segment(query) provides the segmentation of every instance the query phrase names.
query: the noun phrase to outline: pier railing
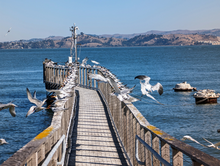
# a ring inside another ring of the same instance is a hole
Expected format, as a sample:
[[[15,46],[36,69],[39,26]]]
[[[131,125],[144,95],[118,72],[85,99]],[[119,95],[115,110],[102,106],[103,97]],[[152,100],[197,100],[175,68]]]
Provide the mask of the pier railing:
[[[132,103],[126,101],[122,102],[118,100],[116,96],[111,95],[113,88],[107,83],[98,83],[97,87],[97,81],[89,79],[88,75],[91,73],[97,73],[102,74],[102,71],[92,68],[85,68],[79,67],[79,84],[84,86],[96,88],[101,94],[105,103],[109,110],[109,114],[112,118],[112,123],[114,123],[116,132],[119,134],[119,137],[132,165],[138,165],[155,166],[166,165],[166,163],[170,164],[174,166],[192,165],[196,166],[205,165],[213,166],[220,165],[220,160],[217,159],[187,144],[173,137],[154,126],[150,124],[146,119],[136,108]],[[144,145],[144,144],[148,144],[148,148]],[[160,159],[161,158],[166,161],[164,162]],[[153,149],[154,153],[151,153]],[[160,158],[157,157],[159,154]],[[143,141],[145,142],[143,145]],[[157,153],[157,155],[153,154]]]
[[[65,104],[65,108],[69,108],[68,110],[60,111],[56,113],[54,113],[52,120],[51,125],[42,132],[36,136],[36,137],[10,157],[9,159],[4,162],[1,166],[33,166],[42,165],[47,157],[50,153],[53,148],[53,147],[57,146],[56,152],[52,154],[54,155],[50,155],[50,159],[48,160],[46,165],[56,165],[61,161],[63,162],[59,164],[64,164],[64,159],[63,157],[66,149],[70,148],[70,145],[68,141],[69,131],[72,122],[73,124],[74,122],[75,110],[75,100],[76,96],[74,94]],[[59,144],[59,140],[64,143]],[[65,149],[63,148],[65,145]]]

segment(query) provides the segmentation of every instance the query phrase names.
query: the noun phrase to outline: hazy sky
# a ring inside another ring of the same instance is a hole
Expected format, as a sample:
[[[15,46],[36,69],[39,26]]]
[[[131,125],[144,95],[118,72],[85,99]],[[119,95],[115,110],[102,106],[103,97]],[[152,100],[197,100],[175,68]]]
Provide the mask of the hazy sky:
[[[38,0],[34,1],[28,0],[0,0],[0,42],[7,41],[11,41],[23,39],[40,38],[45,38],[49,36],[62,36],[66,37],[71,35],[69,28],[75,23],[79,28],[78,33],[83,32],[86,34],[114,34],[118,33],[123,34],[129,34],[146,32],[152,30],[156,30],[167,31],[180,29],[195,30],[220,29],[220,0],[76,0]],[[9,28],[12,30],[5,36],[5,35]]]

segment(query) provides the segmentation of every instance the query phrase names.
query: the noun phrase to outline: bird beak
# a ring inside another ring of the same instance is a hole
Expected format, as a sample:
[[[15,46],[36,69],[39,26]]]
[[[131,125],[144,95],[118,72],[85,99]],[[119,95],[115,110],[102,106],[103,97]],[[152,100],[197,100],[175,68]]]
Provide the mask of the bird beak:
[[[50,109],[51,107],[51,106],[50,104],[47,108],[46,106],[46,109]]]

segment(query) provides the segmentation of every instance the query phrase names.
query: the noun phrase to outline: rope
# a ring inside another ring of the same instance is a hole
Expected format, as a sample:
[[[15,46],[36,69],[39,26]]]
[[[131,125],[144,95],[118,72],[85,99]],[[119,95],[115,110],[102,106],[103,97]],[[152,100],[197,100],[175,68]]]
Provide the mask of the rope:
[[[195,103],[198,104],[204,101],[208,100],[208,98],[204,98],[206,99],[201,100]]]

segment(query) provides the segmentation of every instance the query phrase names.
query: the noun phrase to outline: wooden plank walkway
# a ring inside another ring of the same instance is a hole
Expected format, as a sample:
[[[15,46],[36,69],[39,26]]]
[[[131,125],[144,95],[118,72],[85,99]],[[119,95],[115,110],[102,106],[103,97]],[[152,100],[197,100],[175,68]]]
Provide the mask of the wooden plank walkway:
[[[123,152],[111,123],[109,118],[106,113],[107,111],[102,102],[97,92],[93,90],[78,87],[75,89],[79,91],[79,104],[78,115],[76,119],[75,124],[72,135],[72,148],[71,153],[69,159],[69,166],[86,165],[127,165],[127,161]]]

